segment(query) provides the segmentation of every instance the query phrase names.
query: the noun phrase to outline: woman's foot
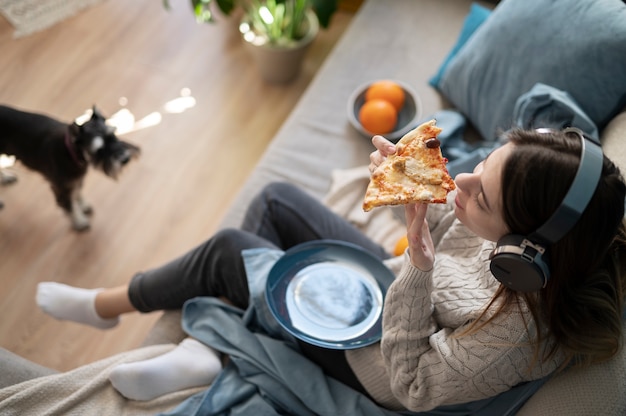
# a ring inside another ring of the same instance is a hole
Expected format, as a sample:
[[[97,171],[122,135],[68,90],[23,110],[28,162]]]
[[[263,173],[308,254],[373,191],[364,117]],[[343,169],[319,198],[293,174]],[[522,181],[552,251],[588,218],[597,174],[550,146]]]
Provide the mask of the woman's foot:
[[[95,297],[102,289],[86,289],[78,288],[54,282],[41,282],[37,288],[36,301],[39,307],[46,313],[59,320],[67,320],[101,329],[108,329],[117,325],[119,321],[119,317],[111,319],[104,319],[99,316],[95,308]]]
[[[131,363],[122,364],[114,368],[109,377],[114,388],[121,394],[128,399],[144,401],[150,400],[165,394],[194,387],[209,385],[222,369],[219,353],[211,348],[194,339],[186,338],[177,347],[165,354],[148,360]]]

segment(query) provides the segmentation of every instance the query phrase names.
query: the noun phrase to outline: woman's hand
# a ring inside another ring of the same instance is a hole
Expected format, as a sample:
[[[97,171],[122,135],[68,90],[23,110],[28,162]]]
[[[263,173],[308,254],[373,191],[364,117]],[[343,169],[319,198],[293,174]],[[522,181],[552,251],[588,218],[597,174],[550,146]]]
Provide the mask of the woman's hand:
[[[390,155],[394,154],[396,152],[396,148],[394,144],[382,136],[378,135],[372,137],[372,143],[378,149],[370,154],[370,159],[369,170],[372,174],[376,168]]]
[[[407,225],[407,235],[409,246],[409,253],[411,262],[413,266],[423,271],[430,271],[433,267],[435,255],[434,246],[427,222],[425,218],[428,207],[428,204],[418,203],[416,204],[409,204],[405,206],[405,213]]]
[[[410,204],[405,206],[405,213],[407,225],[407,236],[409,244],[409,253],[413,266],[423,271],[428,271],[432,269],[434,261],[434,247],[428,225],[425,218],[428,206],[427,204]],[[396,152],[396,146],[391,142],[382,136],[377,135],[372,138],[372,144],[378,149],[370,154],[369,172],[373,173],[376,168],[389,156]]]

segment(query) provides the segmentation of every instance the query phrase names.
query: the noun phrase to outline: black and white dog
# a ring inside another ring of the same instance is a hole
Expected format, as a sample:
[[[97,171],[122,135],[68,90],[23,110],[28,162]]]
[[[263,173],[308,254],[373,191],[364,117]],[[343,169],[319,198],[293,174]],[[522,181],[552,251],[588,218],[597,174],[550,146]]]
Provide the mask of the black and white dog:
[[[25,166],[40,173],[48,180],[54,193],[57,203],[70,217],[73,229],[80,231],[88,229],[91,225],[87,216],[91,213],[91,207],[84,202],[81,195],[82,184],[89,166],[99,169],[108,176],[115,179],[124,165],[140,153],[139,147],[118,139],[114,132],[114,127],[107,125],[105,119],[94,106],[89,120],[80,125],[75,122],[65,123],[45,115],[22,111],[14,108],[0,105],[0,154],[12,155]],[[11,181],[12,176],[6,173],[0,173],[5,182]]]

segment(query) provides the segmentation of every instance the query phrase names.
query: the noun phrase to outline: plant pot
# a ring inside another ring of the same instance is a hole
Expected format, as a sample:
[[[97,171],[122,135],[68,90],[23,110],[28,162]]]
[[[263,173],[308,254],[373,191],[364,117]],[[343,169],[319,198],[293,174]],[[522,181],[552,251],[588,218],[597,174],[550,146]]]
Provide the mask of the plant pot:
[[[250,51],[263,79],[269,83],[278,84],[285,84],[290,82],[297,78],[301,70],[303,60],[309,47],[319,32],[319,23],[316,14],[309,9],[306,13],[306,20],[308,28],[304,37],[296,41],[290,41],[284,44],[278,45],[269,43],[264,35],[254,32],[247,16],[243,17],[240,29],[246,49]]]

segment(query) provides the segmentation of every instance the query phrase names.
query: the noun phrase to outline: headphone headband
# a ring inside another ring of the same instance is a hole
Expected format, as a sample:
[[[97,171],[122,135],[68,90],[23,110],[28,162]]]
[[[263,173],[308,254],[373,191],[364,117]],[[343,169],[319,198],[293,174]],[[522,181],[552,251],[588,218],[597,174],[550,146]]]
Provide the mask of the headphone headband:
[[[581,139],[581,158],[577,172],[568,191],[560,205],[550,218],[540,227],[529,236],[530,240],[553,244],[562,238],[576,223],[586,208],[594,193],[600,178],[603,164],[603,154],[600,145],[585,136],[581,129],[570,127],[563,130],[563,133],[574,133]],[[545,129],[538,129],[542,133]]]
[[[586,208],[594,194],[600,179],[603,165],[603,154],[599,143],[587,138],[582,131],[576,128],[566,128],[563,133],[575,133],[581,139],[581,158],[576,174],[562,202],[549,219],[535,231],[527,236],[512,234],[506,235],[499,240],[490,257],[490,269],[495,278],[510,289],[525,292],[536,291],[546,286],[550,273],[548,262],[544,257],[547,245],[557,242],[575,225]],[[538,133],[555,132],[550,129],[536,129]]]

